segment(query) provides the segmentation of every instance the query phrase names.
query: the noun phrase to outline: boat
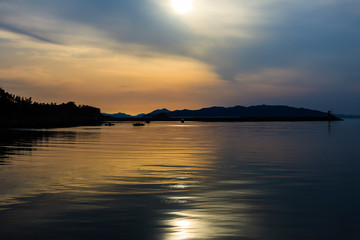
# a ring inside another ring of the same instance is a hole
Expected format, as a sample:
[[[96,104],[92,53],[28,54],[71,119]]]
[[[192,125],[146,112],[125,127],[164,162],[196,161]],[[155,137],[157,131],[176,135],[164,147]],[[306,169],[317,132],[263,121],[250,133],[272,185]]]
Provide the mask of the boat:
[[[115,124],[108,122],[107,122],[103,125],[108,126],[114,126]]]
[[[134,123],[133,126],[144,126],[146,124],[142,123]]]

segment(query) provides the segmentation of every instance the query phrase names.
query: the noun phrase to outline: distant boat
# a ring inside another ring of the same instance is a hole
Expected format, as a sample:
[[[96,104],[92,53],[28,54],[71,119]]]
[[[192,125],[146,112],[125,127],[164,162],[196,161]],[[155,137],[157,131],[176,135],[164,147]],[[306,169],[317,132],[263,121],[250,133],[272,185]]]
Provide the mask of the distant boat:
[[[144,126],[146,124],[142,123],[134,123],[133,126]]]
[[[107,126],[114,126],[115,124],[108,122],[103,125]]]

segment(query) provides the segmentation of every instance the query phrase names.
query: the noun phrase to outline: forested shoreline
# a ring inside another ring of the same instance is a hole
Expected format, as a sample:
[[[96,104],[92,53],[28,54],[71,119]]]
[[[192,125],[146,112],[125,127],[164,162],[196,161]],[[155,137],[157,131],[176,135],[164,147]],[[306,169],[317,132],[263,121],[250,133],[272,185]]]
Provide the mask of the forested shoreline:
[[[73,102],[61,103],[62,104],[52,103],[40,103],[33,101],[31,97],[29,98],[9,93],[0,87],[0,109],[1,113],[0,122],[0,127],[60,127],[64,126],[89,125],[97,124],[101,123],[101,112],[99,108],[85,105],[77,105]]]

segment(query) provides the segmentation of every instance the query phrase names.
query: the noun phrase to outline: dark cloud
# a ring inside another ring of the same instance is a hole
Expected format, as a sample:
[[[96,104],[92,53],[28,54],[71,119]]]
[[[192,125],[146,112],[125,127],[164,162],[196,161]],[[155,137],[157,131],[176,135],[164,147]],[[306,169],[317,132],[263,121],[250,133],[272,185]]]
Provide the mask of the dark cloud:
[[[13,26],[2,23],[0,23],[0,29],[2,29],[7,30],[11,32],[20,34],[28,36],[37,40],[54,44],[58,44],[55,40],[49,39],[40,35],[38,35],[24,29],[23,29]]]

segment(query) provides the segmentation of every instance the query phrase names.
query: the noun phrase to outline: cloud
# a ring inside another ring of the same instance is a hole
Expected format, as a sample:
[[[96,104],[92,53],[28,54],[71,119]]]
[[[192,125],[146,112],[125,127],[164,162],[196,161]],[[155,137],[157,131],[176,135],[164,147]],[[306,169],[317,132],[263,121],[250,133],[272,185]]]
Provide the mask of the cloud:
[[[245,98],[236,97],[236,93],[248,91],[255,94],[263,86],[263,95],[270,99],[281,90],[283,97],[307,96],[312,95],[314,102],[320,94],[333,96],[337,90],[345,93],[359,82],[360,74],[357,68],[360,55],[360,30],[358,26],[360,19],[360,2],[355,0],[320,0],[316,1],[260,0],[196,0],[193,12],[186,15],[177,15],[172,12],[169,1],[159,0],[75,0],[0,0],[0,27],[6,34],[0,35],[1,69],[18,69],[20,74],[27,67],[37,66],[41,69],[45,69],[43,62],[51,56],[52,65],[48,73],[53,79],[61,76],[59,68],[75,69],[67,63],[79,65],[76,61],[82,61],[82,70],[86,69],[85,63],[101,72],[107,70],[107,74],[118,72],[117,69],[128,65],[123,62],[121,67],[112,64],[113,59],[120,58],[133,63],[131,70],[136,73],[145,71],[143,65],[154,66],[158,59],[167,60],[172,63],[191,62],[197,66],[202,65],[211,79],[216,78],[223,91],[215,92],[211,94],[222,102],[253,101],[258,97],[247,93]],[[121,81],[123,85],[139,76],[130,76],[122,72]],[[109,63],[108,68],[102,64],[98,67],[91,63]],[[78,76],[67,79],[83,79],[88,75]],[[151,78],[154,84],[161,84],[163,80],[156,81]],[[205,87],[206,83],[201,78],[199,82]],[[192,68],[188,64],[186,71]],[[134,90],[123,90],[129,93]]]
[[[5,24],[1,24],[0,22],[0,29],[4,29],[9,31],[12,32],[22,34],[33,38],[38,40],[51,43],[56,44],[56,42],[52,40],[46,38],[32,33],[22,29],[17,28],[13,26],[9,26]]]
[[[197,107],[214,102],[213,91],[222,84],[207,65],[190,58],[157,54],[146,58],[126,53],[121,54],[99,47],[54,45],[11,33],[5,33],[1,36],[6,36],[7,42],[0,46],[0,51],[6,53],[0,56],[3,61],[0,68],[0,85],[9,91],[26,96],[33,96],[34,100],[42,102],[62,102],[73,101],[83,104],[88,104],[100,107],[104,111],[115,112],[120,110],[135,114],[148,111],[165,103],[167,108],[188,107]],[[4,62],[10,59],[9,56],[15,59],[5,65]]]

